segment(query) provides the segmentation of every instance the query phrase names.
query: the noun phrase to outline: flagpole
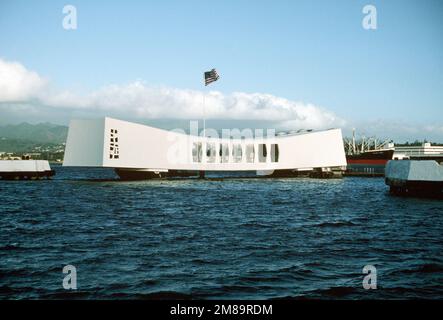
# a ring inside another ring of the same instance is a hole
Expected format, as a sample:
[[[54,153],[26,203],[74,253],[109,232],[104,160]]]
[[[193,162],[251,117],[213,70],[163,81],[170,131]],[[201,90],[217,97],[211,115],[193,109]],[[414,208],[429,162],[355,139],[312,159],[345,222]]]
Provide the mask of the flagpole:
[[[205,91],[203,91],[203,136],[205,139],[206,132],[205,133],[206,128],[205,119],[206,115],[205,108]],[[206,164],[206,142],[204,138],[203,140],[202,147],[202,159],[201,159],[204,164]],[[205,170],[201,170],[200,172],[199,170],[199,177],[200,179],[204,179],[205,175]],[[206,82],[205,85],[206,87]]]
[[[206,120],[205,103],[205,92],[203,92],[203,135],[205,138],[206,134],[206,122],[205,124]]]
[[[210,70],[212,71],[204,72],[204,77],[205,87],[209,84],[219,79],[219,77],[215,69]],[[206,113],[205,109],[206,97],[206,91],[204,91],[203,94],[203,135],[205,138],[206,134]]]

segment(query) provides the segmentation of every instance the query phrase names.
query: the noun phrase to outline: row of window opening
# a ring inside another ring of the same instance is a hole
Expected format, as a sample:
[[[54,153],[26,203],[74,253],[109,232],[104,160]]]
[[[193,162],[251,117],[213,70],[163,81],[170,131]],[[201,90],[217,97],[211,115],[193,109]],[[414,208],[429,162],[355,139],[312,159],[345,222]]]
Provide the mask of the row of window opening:
[[[257,144],[258,157],[256,158],[255,154],[256,152],[254,144],[247,144],[244,149],[243,149],[241,144],[232,144],[231,151],[230,151],[229,144],[220,144],[218,149],[219,163],[240,163],[244,160],[248,163],[253,163],[257,161],[260,163],[266,163],[268,158],[268,149],[266,144]],[[216,143],[206,143],[206,163],[216,163],[217,155]],[[202,162],[203,158],[203,143],[199,142],[194,142],[192,152],[193,162]],[[270,162],[279,162],[279,148],[278,144],[270,144]]]

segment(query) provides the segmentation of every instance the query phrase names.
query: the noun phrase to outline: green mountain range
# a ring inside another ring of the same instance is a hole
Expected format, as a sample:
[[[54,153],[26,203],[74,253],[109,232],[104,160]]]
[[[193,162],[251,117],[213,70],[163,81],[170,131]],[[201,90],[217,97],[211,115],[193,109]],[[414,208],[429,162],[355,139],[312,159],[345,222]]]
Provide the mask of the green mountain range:
[[[65,142],[67,137],[68,127],[49,123],[40,123],[35,125],[27,123],[20,123],[22,124],[0,126],[0,138],[5,138],[31,141],[41,143],[54,143],[59,144]]]
[[[51,147],[59,145],[66,142],[68,128],[67,126],[57,125],[49,123],[32,124],[26,123],[20,123],[22,124],[0,126],[0,152],[30,152],[34,150],[38,147]]]

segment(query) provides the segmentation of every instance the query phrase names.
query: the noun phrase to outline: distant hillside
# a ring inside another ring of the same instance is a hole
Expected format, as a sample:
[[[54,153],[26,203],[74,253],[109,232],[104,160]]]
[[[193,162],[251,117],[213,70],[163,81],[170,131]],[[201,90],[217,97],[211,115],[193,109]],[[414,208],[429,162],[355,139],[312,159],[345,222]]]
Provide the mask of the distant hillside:
[[[22,124],[0,126],[0,139],[5,138],[9,140],[33,142],[41,144],[60,144],[66,142],[68,127],[49,123],[42,123],[34,125],[27,123],[20,123]]]

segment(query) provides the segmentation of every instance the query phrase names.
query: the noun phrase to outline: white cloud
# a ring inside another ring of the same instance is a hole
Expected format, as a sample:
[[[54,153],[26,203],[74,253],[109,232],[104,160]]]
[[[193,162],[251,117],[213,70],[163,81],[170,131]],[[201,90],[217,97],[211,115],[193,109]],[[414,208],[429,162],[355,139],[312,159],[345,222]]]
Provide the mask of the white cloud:
[[[392,119],[370,119],[358,122],[346,121],[330,111],[312,104],[294,101],[264,93],[253,93],[235,92],[227,95],[217,91],[206,93],[195,90],[150,86],[140,81],[127,84],[117,84],[103,87],[97,90],[84,94],[58,90],[38,74],[28,70],[21,64],[0,59],[0,122],[5,123],[10,119],[16,121],[31,121],[35,119],[42,121],[54,121],[67,123],[70,117],[96,117],[105,115],[128,120],[171,119],[202,119],[204,114],[203,101],[205,101],[205,114],[207,119],[232,120],[249,120],[266,121],[271,126],[278,129],[324,129],[334,127],[344,128],[344,134],[349,136],[353,127],[360,133],[366,136],[375,136],[397,140],[431,139],[443,141],[443,123],[425,124],[402,122]]]
[[[295,128],[323,128],[343,125],[344,121],[328,111],[313,105],[294,101],[268,94],[235,92],[228,95],[215,91],[205,93],[195,90],[148,86],[140,81],[122,85],[109,85],[84,95],[79,95],[69,91],[58,91],[51,87],[36,73],[28,70],[20,64],[0,60],[0,102],[28,102],[37,106],[73,110],[105,113],[111,116],[122,116],[129,115],[133,118],[148,119],[196,119],[205,116],[209,119],[256,120],[267,120],[281,123],[282,127]]]
[[[8,62],[0,59],[0,102],[10,102],[25,101],[36,97],[46,85],[46,81],[36,73],[28,70],[22,65],[16,62]]]
[[[78,96],[65,92],[46,97],[43,101],[45,105],[72,108],[78,108],[96,110],[106,110],[117,114],[130,112],[141,118],[155,119],[164,118],[189,119],[206,117],[211,119],[256,120],[266,120],[282,122],[282,126],[291,127],[295,125],[299,127],[320,128],[343,125],[344,121],[340,119],[332,113],[313,105],[296,102],[268,94],[235,92],[229,95],[214,91],[207,93],[194,90],[148,86],[138,81],[125,85],[113,85],[104,87],[85,96]]]

